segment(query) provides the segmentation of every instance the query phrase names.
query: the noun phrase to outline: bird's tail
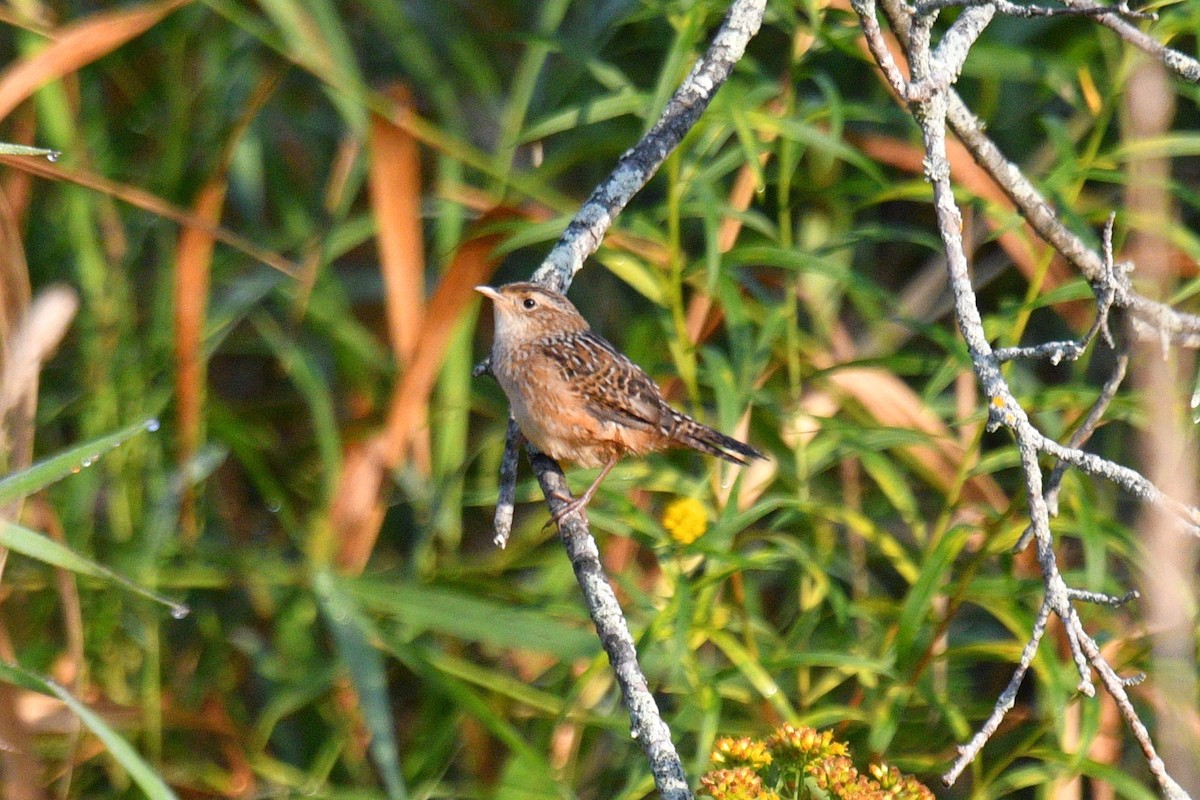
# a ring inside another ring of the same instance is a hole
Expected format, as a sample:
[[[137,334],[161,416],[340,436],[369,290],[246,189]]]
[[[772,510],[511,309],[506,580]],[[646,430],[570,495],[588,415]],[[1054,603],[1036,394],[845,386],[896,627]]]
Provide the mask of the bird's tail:
[[[733,463],[744,465],[748,463],[746,459],[766,459],[765,455],[750,445],[723,434],[698,422],[691,418],[672,409],[672,425],[671,438],[680,445],[722,458]]]

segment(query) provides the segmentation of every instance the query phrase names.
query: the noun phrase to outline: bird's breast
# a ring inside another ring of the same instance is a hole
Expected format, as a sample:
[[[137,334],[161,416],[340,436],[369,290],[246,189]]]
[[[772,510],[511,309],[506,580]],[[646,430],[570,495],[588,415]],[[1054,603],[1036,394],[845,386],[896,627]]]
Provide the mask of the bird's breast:
[[[616,441],[606,425],[589,412],[575,386],[565,377],[556,360],[546,357],[538,347],[518,348],[500,354],[493,352],[493,372],[509,401],[511,412],[526,438],[541,451],[557,460],[567,460],[586,467],[600,466],[616,454],[627,450]]]

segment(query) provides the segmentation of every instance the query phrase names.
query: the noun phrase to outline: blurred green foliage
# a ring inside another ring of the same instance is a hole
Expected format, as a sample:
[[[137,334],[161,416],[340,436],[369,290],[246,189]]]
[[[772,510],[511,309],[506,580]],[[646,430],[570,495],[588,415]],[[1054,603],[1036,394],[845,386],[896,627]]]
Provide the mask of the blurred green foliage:
[[[469,377],[489,338],[475,302],[458,320],[428,408],[428,466],[409,458],[388,476],[386,516],[364,575],[342,574],[331,564],[330,513],[347,447],[378,430],[403,369],[388,344],[366,149],[370,114],[390,109],[386,87],[403,82],[420,118],[425,277],[433,288],[482,209],[464,200],[469,189],[496,205],[534,204],[545,212],[505,223],[498,282],[528,277],[584,197],[653,120],[721,19],[724,4],[683,0],[467,3],[426,0],[205,0],[184,5],[112,53],[46,86],[6,121],[6,141],[32,128],[36,144],[63,150],[62,167],[94,172],[187,209],[222,168],[227,195],[221,225],[312,269],[308,282],[283,276],[233,247],[216,246],[203,347],[208,366],[201,449],[181,465],[175,430],[174,284],[179,227],[160,216],[64,181],[35,180],[21,235],[34,290],[62,281],[79,290],[82,309],[68,338],[41,375],[36,452],[48,456],[157,414],[164,424],[45,490],[70,548],[192,608],[186,620],[95,578],[78,577],[84,658],[75,693],[122,720],[117,730],[164,782],[186,797],[643,798],[654,789],[566,560],[528,473],[522,472],[516,530],[506,551],[492,548],[490,522],[507,409],[496,385]],[[750,409],[749,439],[773,457],[769,472],[737,476],[691,452],[623,462],[604,485],[589,511],[659,702],[694,781],[719,734],[761,736],[783,722],[821,727],[933,785],[1007,682],[1041,600],[1035,564],[1007,552],[1024,527],[1022,488],[1008,439],[982,433],[983,405],[955,399],[969,365],[937,285],[939,247],[920,169],[915,127],[866,62],[854,17],[842,4],[770,2],[765,27],[697,127],[616,224],[642,248],[607,246],[578,277],[571,295],[596,328],[672,390],[676,403],[726,432]],[[1087,20],[997,20],[968,59],[960,89],[1002,147],[1040,183],[1074,230],[1090,237],[1120,200],[1133,143],[1122,133],[1122,95],[1134,55]],[[1128,734],[1102,717],[1102,702],[1077,698],[1075,668],[1046,637],[1014,712],[954,792],[971,796],[1044,795],[1077,776],[1111,783],[1123,797],[1151,797],[1141,753],[1129,744],[1108,764],[1088,756],[1096,737]],[[1044,253],[1032,275],[1014,269],[998,234],[1021,229],[1016,214],[963,188],[988,333],[1000,344],[1041,341],[1087,327],[1089,290],[1078,278],[1048,288]],[[1056,528],[1065,574],[1077,587],[1123,595],[1138,561],[1129,508],[1111,487],[1068,474]],[[24,670],[54,676],[66,649],[68,611],[49,567],[13,554],[3,577],[3,625]],[[1010,365],[1008,375],[1043,431],[1061,437],[1085,414],[1112,360],[1102,349],[1071,366]],[[48,784],[80,799],[136,796],[141,779],[77,737],[45,729],[35,739]],[[1168,140],[1179,177],[1169,188],[1182,213],[1168,238],[1191,263],[1197,260],[1197,87],[1176,86],[1179,106]],[[9,64],[42,48],[49,20],[77,22],[97,3],[11,4],[0,37]],[[1110,644],[1114,665],[1133,673],[1147,660],[1137,609],[1083,608],[1088,628]],[[1154,36],[1194,50],[1200,3],[1161,3]],[[1126,462],[1137,406],[1120,397],[1091,449]],[[680,496],[702,503],[709,530],[688,545],[670,538],[661,511]],[[689,303],[706,295],[723,314],[701,342],[689,337]],[[912,453],[929,444],[962,448],[939,470]],[[945,424],[939,436],[898,421],[912,407]],[[739,175],[753,188],[746,205],[732,200]],[[1166,222],[1122,219],[1117,232]],[[196,536],[181,532],[184,513],[196,514]],[[741,227],[730,245],[720,239],[732,219]],[[858,367],[868,384],[838,383]]]

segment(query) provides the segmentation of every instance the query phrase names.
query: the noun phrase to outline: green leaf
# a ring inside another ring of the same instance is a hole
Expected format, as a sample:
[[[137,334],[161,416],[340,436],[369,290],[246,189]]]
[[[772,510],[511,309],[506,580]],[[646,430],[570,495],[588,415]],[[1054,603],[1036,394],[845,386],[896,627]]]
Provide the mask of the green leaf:
[[[342,591],[330,573],[323,571],[316,575],[314,586],[323,614],[333,633],[335,643],[355,687],[370,736],[370,754],[383,779],[389,800],[406,800],[408,795],[400,767],[399,750],[392,723],[394,716],[389,702],[385,667],[382,654],[368,642],[364,632],[370,625],[353,599]]]
[[[910,664],[909,660],[917,640],[920,627],[930,610],[934,596],[947,576],[949,567],[968,540],[970,531],[965,526],[957,526],[947,531],[938,541],[927,557],[921,568],[920,576],[909,593],[900,615],[896,645],[898,673],[904,675]]]
[[[112,433],[75,446],[0,480],[0,505],[25,497],[83,469],[90,467],[104,455],[143,431],[156,432],[159,427],[158,419],[150,418]]]
[[[369,610],[388,615],[418,630],[431,630],[471,641],[487,643],[506,648],[549,652],[564,660],[593,656],[599,650],[599,643],[591,631],[555,619],[542,612],[495,603],[469,596],[466,592],[452,591],[409,583],[363,579],[346,579],[341,584]]]
[[[0,545],[33,559],[77,573],[106,580],[144,597],[168,607],[175,618],[182,618],[189,613],[188,607],[139,585],[106,567],[79,554],[62,544],[42,534],[11,522],[0,520]]]
[[[0,680],[57,698],[70,708],[80,719],[86,727],[102,741],[110,753],[148,797],[154,800],[177,800],[176,796],[148,764],[123,737],[118,734],[97,714],[57,683],[15,664],[0,661]]]
[[[710,641],[719,648],[763,699],[770,703],[783,719],[797,719],[798,715],[784,692],[774,678],[754,656],[737,640],[723,631],[711,630],[706,633]]]

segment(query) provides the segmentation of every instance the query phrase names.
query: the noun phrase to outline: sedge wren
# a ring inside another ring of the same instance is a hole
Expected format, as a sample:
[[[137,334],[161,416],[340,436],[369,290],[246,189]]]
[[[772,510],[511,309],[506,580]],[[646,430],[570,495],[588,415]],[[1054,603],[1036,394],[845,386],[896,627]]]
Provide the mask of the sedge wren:
[[[510,403],[512,414],[526,439],[548,456],[588,467],[603,467],[584,494],[559,509],[552,519],[555,523],[586,506],[604,478],[623,454],[641,455],[675,447],[691,448],[744,466],[747,458],[766,458],[756,449],[706,426],[668,406],[656,384],[640,368],[594,332],[567,297],[533,283],[523,282],[496,287],[474,287],[493,301],[495,322],[490,367]]]

